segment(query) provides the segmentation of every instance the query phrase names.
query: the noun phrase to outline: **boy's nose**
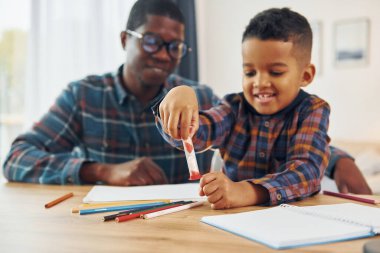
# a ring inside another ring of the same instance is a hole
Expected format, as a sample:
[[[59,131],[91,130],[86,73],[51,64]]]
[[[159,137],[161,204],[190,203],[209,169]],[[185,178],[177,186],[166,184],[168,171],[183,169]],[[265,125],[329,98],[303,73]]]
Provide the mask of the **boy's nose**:
[[[264,75],[257,75],[254,83],[254,87],[257,88],[261,88],[268,87],[270,86],[270,82],[268,78]]]

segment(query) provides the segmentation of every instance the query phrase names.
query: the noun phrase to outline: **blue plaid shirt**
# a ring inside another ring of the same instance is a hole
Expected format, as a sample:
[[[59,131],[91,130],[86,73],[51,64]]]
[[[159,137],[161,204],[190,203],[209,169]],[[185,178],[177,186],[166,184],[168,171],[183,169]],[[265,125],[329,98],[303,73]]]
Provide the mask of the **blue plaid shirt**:
[[[269,205],[276,205],[301,199],[316,193],[320,190],[320,181],[328,164],[330,153],[328,144],[330,139],[327,134],[330,110],[329,105],[321,99],[301,90],[298,96],[288,107],[273,115],[261,115],[245,100],[242,93],[227,95],[221,104],[209,110],[200,112],[199,129],[193,137],[194,148],[198,151],[206,150],[211,147],[219,149],[225,163],[224,173],[233,181],[239,181],[246,180],[252,183],[261,185],[268,190],[270,198]],[[158,128],[165,139],[174,146],[181,147],[182,143],[170,137],[162,131],[161,125],[157,124]]]
[[[49,184],[83,184],[78,174],[83,162],[121,163],[133,160],[143,156],[150,157],[163,169],[170,183],[179,183],[188,182],[189,173],[184,152],[176,149],[165,142],[155,127],[154,118],[150,108],[156,100],[144,106],[122,86],[121,68],[115,73],[109,73],[102,76],[90,76],[82,80],[69,84],[46,115],[37,123],[33,126],[32,130],[18,137],[13,143],[3,168],[5,177],[11,181],[18,181]],[[171,75],[156,98],[158,99],[168,92],[173,87],[184,84],[193,86],[197,93],[201,108],[206,109],[217,103],[218,99],[209,88],[178,76]],[[211,151],[196,155],[201,169],[209,170],[213,152]]]

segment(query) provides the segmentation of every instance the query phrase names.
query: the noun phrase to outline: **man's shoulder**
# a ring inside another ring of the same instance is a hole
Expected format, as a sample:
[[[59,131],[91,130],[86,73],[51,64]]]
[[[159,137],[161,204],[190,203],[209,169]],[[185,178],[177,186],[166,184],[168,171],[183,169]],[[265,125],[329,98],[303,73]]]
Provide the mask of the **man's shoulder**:
[[[200,105],[201,105],[201,109],[204,110],[208,109],[219,102],[219,98],[215,95],[213,91],[209,86],[201,84],[196,81],[192,80],[179,76],[175,74],[171,74],[173,75],[170,75],[167,81],[168,85],[168,88],[171,89],[178,86],[185,85],[192,87],[196,94]]]
[[[168,80],[169,88],[173,88],[178,86],[185,85],[193,87],[196,90],[208,90],[212,91],[212,89],[208,86],[200,83],[194,80],[189,79],[178,75],[176,74],[171,74],[168,78]]]
[[[103,89],[113,85],[114,83],[114,77],[113,73],[105,73],[107,74],[99,75],[89,75],[82,79],[71,82],[69,85],[73,87],[79,88],[79,87],[83,88],[94,89],[98,88],[99,89]]]

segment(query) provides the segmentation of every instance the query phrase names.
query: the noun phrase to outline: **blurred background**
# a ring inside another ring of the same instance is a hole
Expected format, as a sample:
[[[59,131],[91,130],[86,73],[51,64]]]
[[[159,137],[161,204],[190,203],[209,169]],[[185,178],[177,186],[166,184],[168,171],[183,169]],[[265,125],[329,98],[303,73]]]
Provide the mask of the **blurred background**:
[[[307,1],[297,0],[194,0],[194,18],[197,25],[190,25],[186,28],[196,33],[196,50],[192,52],[198,58],[191,66],[197,69],[197,74],[191,77],[211,86],[218,95],[222,96],[228,93],[241,91],[242,64],[241,59],[241,35],[250,19],[259,12],[270,7],[289,7],[307,17],[314,30],[313,61],[317,67],[317,75],[314,81],[306,90],[328,100],[332,109],[329,133],[334,143],[346,147],[364,161],[369,159],[363,157],[370,156],[372,161],[377,159],[380,143],[380,110],[378,94],[380,94],[380,48],[376,46],[380,44],[380,17],[377,12],[380,8],[380,1],[376,0],[311,0]],[[2,164],[12,141],[16,136],[27,129],[47,111],[63,88],[71,81],[80,79],[90,74],[100,74],[116,70],[123,61],[125,56],[120,44],[119,33],[124,29],[130,8],[135,0],[0,0],[0,160]],[[192,0],[181,0],[187,2]]]

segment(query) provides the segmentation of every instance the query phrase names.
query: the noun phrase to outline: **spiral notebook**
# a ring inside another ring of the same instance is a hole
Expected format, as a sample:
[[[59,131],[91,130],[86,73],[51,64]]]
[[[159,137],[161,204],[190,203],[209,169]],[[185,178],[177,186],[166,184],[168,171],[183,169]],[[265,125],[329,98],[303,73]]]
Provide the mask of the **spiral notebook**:
[[[349,240],[373,236],[380,233],[380,208],[349,203],[344,204],[322,205],[315,206],[299,207],[285,204],[275,207],[262,210],[239,213],[203,217],[201,221],[205,223],[227,231],[242,237],[259,242],[275,249],[284,249]]]

